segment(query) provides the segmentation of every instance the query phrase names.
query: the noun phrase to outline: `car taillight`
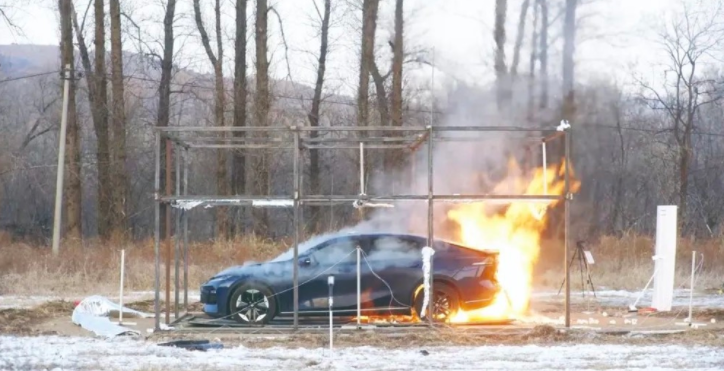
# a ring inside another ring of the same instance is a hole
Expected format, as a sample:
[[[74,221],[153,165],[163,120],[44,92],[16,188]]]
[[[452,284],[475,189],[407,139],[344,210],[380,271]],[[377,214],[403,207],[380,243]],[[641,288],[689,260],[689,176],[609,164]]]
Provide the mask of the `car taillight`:
[[[497,257],[492,256],[486,258],[482,261],[473,263],[474,266],[479,266],[479,277],[486,280],[495,281],[496,277],[497,269]]]

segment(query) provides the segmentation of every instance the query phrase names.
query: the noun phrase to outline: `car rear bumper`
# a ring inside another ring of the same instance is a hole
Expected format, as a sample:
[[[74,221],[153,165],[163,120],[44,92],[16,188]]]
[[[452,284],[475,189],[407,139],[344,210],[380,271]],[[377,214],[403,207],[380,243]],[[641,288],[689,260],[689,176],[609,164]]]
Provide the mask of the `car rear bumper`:
[[[491,304],[501,289],[500,285],[495,282],[488,280],[479,281],[479,285],[473,290],[467,291],[463,296],[460,304],[463,310],[474,310],[483,308]]]

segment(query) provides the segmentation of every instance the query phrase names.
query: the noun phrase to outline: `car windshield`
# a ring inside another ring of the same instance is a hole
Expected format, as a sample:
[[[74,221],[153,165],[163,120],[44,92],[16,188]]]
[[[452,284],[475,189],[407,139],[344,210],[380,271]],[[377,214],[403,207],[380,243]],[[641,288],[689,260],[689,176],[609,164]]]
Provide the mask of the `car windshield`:
[[[300,244],[298,250],[299,255],[301,255],[305,252],[316,246],[329,240],[339,236],[341,234],[329,234],[323,235],[316,236]],[[286,261],[293,259],[294,255],[294,251],[293,247],[286,251],[270,261],[273,262]]]

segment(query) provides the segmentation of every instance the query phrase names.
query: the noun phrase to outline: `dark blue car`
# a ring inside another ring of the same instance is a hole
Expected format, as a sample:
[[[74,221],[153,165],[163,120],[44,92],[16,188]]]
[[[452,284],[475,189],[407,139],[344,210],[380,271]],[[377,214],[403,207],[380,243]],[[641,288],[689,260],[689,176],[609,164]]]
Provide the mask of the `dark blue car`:
[[[313,239],[299,247],[299,261],[293,261],[291,250],[270,262],[233,267],[219,273],[201,286],[201,301],[204,305],[204,312],[215,318],[232,318],[243,324],[264,324],[276,317],[293,314],[293,265],[298,263],[299,301],[299,317],[327,314],[329,309],[328,276],[334,275],[333,308],[336,314],[354,316],[357,311],[357,248],[360,248],[361,309],[363,315],[382,315],[386,314],[419,315],[423,300],[423,277],[422,250],[427,244],[427,238],[413,235],[376,233],[340,235]],[[452,316],[460,309],[468,310],[481,308],[490,304],[499,290],[496,274],[498,256],[496,252],[482,251],[445,241],[435,241],[433,248],[434,301],[431,305],[435,319],[443,321]]]

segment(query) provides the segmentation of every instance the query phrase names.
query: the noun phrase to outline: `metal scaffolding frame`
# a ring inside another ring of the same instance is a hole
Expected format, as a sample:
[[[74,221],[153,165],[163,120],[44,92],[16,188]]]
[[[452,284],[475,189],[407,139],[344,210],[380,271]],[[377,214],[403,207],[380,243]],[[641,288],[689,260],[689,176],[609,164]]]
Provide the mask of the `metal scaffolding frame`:
[[[155,272],[154,291],[155,329],[160,331],[160,274],[160,240],[161,204],[167,205],[165,216],[166,228],[166,324],[170,324],[171,208],[175,214],[174,285],[174,315],[179,318],[179,283],[180,258],[183,258],[183,309],[188,313],[188,211],[184,204],[212,206],[248,206],[266,208],[293,208],[294,228],[294,261],[298,261],[301,219],[300,206],[340,204],[371,201],[391,203],[405,201],[427,203],[427,240],[429,246],[433,246],[434,237],[433,224],[434,217],[433,206],[435,202],[481,202],[487,200],[510,201],[564,201],[564,222],[565,326],[570,328],[570,290],[568,262],[569,256],[570,203],[572,196],[570,189],[570,125],[556,128],[538,129],[519,127],[481,126],[407,126],[401,127],[379,126],[355,127],[338,126],[324,127],[293,126],[249,127],[156,127],[154,131],[155,142],[154,209],[154,240]],[[545,168],[546,143],[563,139],[565,165],[564,172],[565,191],[563,195],[438,194],[434,193],[434,143],[483,141],[485,132],[508,132],[529,133],[523,139],[534,145],[541,145]],[[360,149],[362,156],[364,149],[406,149],[414,152],[420,148],[427,143],[427,194],[369,196],[363,193],[358,195],[307,195],[302,192],[303,170],[303,151],[314,149]],[[189,151],[194,149],[220,149],[237,150],[260,149],[284,149],[293,151],[293,194],[284,196],[212,195],[188,195]],[[298,264],[293,266],[294,329],[299,325]],[[166,180],[165,195],[160,190],[162,140],[166,142]],[[175,162],[176,173],[175,192],[171,191],[171,169]],[[480,137],[455,137],[450,133],[481,133]],[[342,138],[324,138],[319,136],[326,133],[345,133]],[[430,296],[434,292],[432,286],[434,279],[430,274]],[[369,136],[370,132],[380,132],[384,136]],[[432,304],[427,308],[432,314]]]

